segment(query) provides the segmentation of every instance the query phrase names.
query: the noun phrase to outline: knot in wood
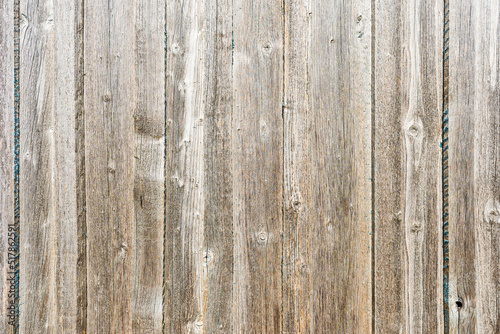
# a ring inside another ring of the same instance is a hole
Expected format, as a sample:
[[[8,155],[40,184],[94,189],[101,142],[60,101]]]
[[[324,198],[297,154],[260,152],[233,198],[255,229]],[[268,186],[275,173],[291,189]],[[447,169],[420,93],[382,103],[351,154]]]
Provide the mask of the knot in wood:
[[[267,242],[268,238],[268,234],[264,231],[262,231],[257,234],[257,241],[259,244],[263,244]]]
[[[418,221],[414,221],[411,225],[410,231],[413,233],[416,233],[422,231],[422,223]]]
[[[484,213],[484,220],[490,224],[499,224],[500,222],[500,202],[493,198],[490,198],[487,202],[485,206]]]
[[[213,262],[214,256],[214,254],[212,250],[210,249],[206,249],[203,253],[203,261],[205,265],[207,265],[212,262]]]
[[[102,100],[106,103],[112,102],[111,101],[112,99],[110,94],[105,94],[102,96]]]
[[[266,42],[264,43],[262,48],[264,53],[266,54],[270,54],[272,50],[272,44],[270,42]]]

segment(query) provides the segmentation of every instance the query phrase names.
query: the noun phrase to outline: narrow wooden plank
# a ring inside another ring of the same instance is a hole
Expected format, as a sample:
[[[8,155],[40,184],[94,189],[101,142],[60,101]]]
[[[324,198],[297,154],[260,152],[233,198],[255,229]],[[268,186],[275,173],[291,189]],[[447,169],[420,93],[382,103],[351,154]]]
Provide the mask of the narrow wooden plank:
[[[499,69],[498,55],[500,51],[499,22],[500,2],[496,0],[472,2],[460,1],[450,6],[450,146],[450,306],[451,310],[450,327],[452,333],[495,333],[500,331],[500,311],[497,304],[500,299],[500,285],[499,274],[500,266],[499,249],[500,231],[498,225],[500,190],[498,179],[500,172],[497,165],[500,153],[498,141],[500,120],[498,112],[500,106]]]
[[[137,95],[137,104],[134,111],[135,129],[135,154],[134,203],[136,248],[135,253],[133,299],[133,333],[162,333],[163,277],[163,240],[164,210],[164,174],[165,90],[165,0],[142,0],[135,3],[135,56]]]
[[[20,78],[21,91],[20,132],[21,157],[20,178],[21,247],[20,264],[20,288],[21,292],[20,313],[20,330],[28,332],[55,331],[66,330],[73,333],[76,329],[76,244],[77,240],[75,138],[75,71],[76,67],[75,46],[75,4],[69,1],[21,1],[21,12],[22,16]]]
[[[197,333],[203,331],[204,321],[204,302],[207,280],[203,265],[204,256],[203,252],[205,215],[204,160],[204,117],[207,104],[205,55],[213,50],[206,50],[206,34],[205,25],[208,2],[192,0],[179,1],[167,0],[166,24],[167,44],[166,75],[166,190],[165,276],[164,314],[165,332],[178,333]]]
[[[87,333],[132,333],[134,270],[136,252],[135,237],[136,228],[134,210],[134,172],[135,168],[134,155],[134,113],[137,108],[137,93],[135,59],[135,1],[85,1],[84,57],[85,63],[84,97],[85,111],[85,154],[87,246]]]
[[[49,327],[52,319],[55,302],[53,293],[55,265],[54,260],[56,255],[54,239],[55,225],[54,194],[53,172],[54,168],[54,93],[54,51],[53,46],[54,40],[52,8],[33,0],[20,1],[21,6],[20,63],[20,181],[20,332],[38,333]]]
[[[233,306],[231,302],[233,290],[232,284],[233,278],[233,200],[232,193],[233,185],[231,160],[232,156],[231,147],[231,121],[233,106],[232,49],[232,13],[233,9],[231,0],[207,1],[205,30],[206,34],[206,48],[212,51],[205,53],[206,61],[206,93],[207,99],[206,112],[203,123],[205,128],[204,136],[205,184],[205,202],[203,262],[207,280],[204,310],[204,333],[233,333],[232,314]]]
[[[309,108],[307,87],[308,81],[308,69],[307,64],[309,32],[308,28],[309,8],[309,1],[304,0],[285,1],[284,72],[284,88],[283,123],[284,185],[283,203],[284,209],[283,244],[283,333],[311,333],[312,312],[310,299],[312,274],[311,269],[311,222],[310,218],[311,204],[311,171],[310,150],[314,148],[311,144],[310,120],[312,114]]]
[[[475,104],[476,96],[474,84],[475,68],[474,42],[475,38],[472,20],[473,12],[472,4],[464,1],[458,1],[450,9],[450,29],[449,88],[450,93],[449,102],[449,197],[449,283],[450,333],[477,333],[476,316],[477,305],[475,261],[476,256],[475,219],[476,221],[474,175],[476,150],[474,137],[475,119]],[[459,308],[457,302],[461,303]]]
[[[311,273],[311,302],[312,308],[311,331],[321,333],[368,333],[371,329],[371,235],[371,81],[371,1],[337,2],[319,0],[312,1],[308,12],[310,23],[310,46],[308,50],[309,95],[311,154],[311,218],[312,226],[310,263],[307,268]]]
[[[87,333],[87,237],[86,214],[86,189],[85,166],[85,124],[84,93],[84,0],[79,0],[75,2],[75,22],[76,26],[75,35],[75,55],[76,59],[75,80],[76,89],[75,104],[75,132],[76,186],[77,241],[77,258],[76,277],[77,283],[76,290],[76,303],[77,307],[76,320],[76,333]]]
[[[0,307],[0,332],[8,334],[14,333],[14,326],[9,323],[14,323],[16,310],[14,294],[15,290],[14,281],[14,262],[10,258],[9,253],[14,254],[13,248],[15,232],[13,228],[14,218],[14,0],[0,0],[0,294],[2,303]]]
[[[75,132],[76,106],[77,50],[75,42],[76,32],[76,7],[73,1],[60,0],[40,3],[36,1],[21,1],[21,13],[23,18],[21,36],[21,115],[21,166],[20,170],[21,234],[21,283],[21,312],[20,330],[28,332],[55,331],[76,332],[77,294],[77,215]]]
[[[375,217],[375,332],[386,333],[438,333],[443,331],[442,289],[441,178],[441,143],[442,29],[442,1],[403,1],[381,0],[375,2],[375,135],[374,139],[375,187],[374,201]]]
[[[52,300],[54,304],[49,306],[51,316],[48,331],[63,333],[77,333],[77,296],[83,293],[77,287],[77,267],[78,245],[78,228],[77,224],[78,216],[77,211],[76,128],[77,106],[76,99],[79,71],[77,59],[77,39],[80,37],[75,20],[79,14],[77,2],[69,0],[54,0],[46,17],[42,29],[53,28],[54,37],[53,44],[53,68],[49,69],[52,73],[45,72],[48,77],[53,80],[53,121],[48,132],[54,137],[51,141],[51,156],[53,160],[50,164],[53,191],[53,197],[48,200],[55,202],[52,204],[53,216],[53,231],[49,243],[54,244],[55,259],[53,264],[54,288]]]
[[[272,0],[261,0],[249,1],[237,0],[233,2],[234,8],[233,25],[234,45],[233,92],[234,96],[232,126],[234,250],[233,303],[234,307],[233,318],[234,332],[277,333],[281,331],[282,317],[282,281],[281,277],[282,249],[283,148],[282,102],[283,98],[283,14],[282,1]]]

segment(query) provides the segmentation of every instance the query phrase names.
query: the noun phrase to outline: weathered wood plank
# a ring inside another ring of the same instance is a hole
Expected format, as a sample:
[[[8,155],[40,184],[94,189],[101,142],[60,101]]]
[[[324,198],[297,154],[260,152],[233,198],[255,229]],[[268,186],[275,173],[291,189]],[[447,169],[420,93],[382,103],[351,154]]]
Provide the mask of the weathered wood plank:
[[[473,9],[472,3],[465,1],[459,1],[450,8],[450,29],[449,88],[450,92],[449,109],[449,205],[449,259],[450,263],[449,278],[450,333],[477,333],[476,323],[477,319],[476,314],[476,273],[475,269],[476,253],[475,223],[476,219],[474,174],[475,146],[474,134],[475,120],[475,102],[477,98],[474,85],[475,69],[474,41],[476,37],[472,23]],[[461,304],[461,308],[457,306],[457,301]],[[481,24],[479,21],[473,24]]]
[[[498,225],[500,190],[498,180],[500,173],[497,164],[500,154],[498,138],[500,119],[498,112],[500,108],[499,63],[500,44],[499,25],[500,2],[496,0],[470,2],[460,1],[450,8],[450,169],[450,327],[452,333],[495,333],[500,331],[500,311],[497,304],[500,299],[500,285],[499,274],[500,266],[499,249],[500,231]]]
[[[67,0],[54,0],[43,27],[47,30],[47,25],[52,25],[54,35],[53,46],[53,68],[46,68],[45,76],[53,81],[53,122],[50,127],[50,133],[53,137],[51,152],[52,161],[50,165],[53,191],[53,197],[48,199],[53,202],[53,230],[49,242],[55,245],[55,263],[52,264],[55,284],[52,298],[55,304],[49,306],[51,316],[48,331],[63,333],[77,333],[77,297],[84,293],[79,289],[77,281],[78,270],[77,266],[78,248],[78,238],[83,236],[78,231],[77,194],[76,145],[77,91],[77,83],[81,75],[78,60],[78,46],[77,41],[82,35],[77,30],[76,18],[80,15],[78,2]],[[36,330],[44,331],[43,327]],[[50,282],[44,282],[47,286]]]
[[[135,253],[134,276],[132,333],[162,333],[163,273],[164,179],[164,175],[165,89],[165,1],[142,0],[135,3],[135,56],[137,95],[137,104],[134,111],[135,129],[135,152],[134,203],[136,248]]]
[[[14,327],[8,323],[14,319],[11,315],[15,308],[11,310],[10,303],[14,298],[11,289],[13,276],[9,256],[9,244],[13,244],[14,231],[8,227],[14,223],[14,0],[0,0],[0,294],[1,298],[0,313],[0,332],[8,334],[14,333]]]
[[[21,221],[20,290],[21,294],[20,311],[20,332],[38,333],[47,331],[62,332],[76,332],[77,260],[77,240],[75,128],[76,108],[75,98],[76,94],[75,72],[77,65],[75,39],[76,31],[74,2],[62,0],[45,2],[31,1],[21,1],[22,28],[21,33],[20,84],[21,89],[20,132],[21,159],[20,164],[20,206]]]
[[[20,223],[20,332],[39,333],[48,327],[52,320],[50,312],[54,310],[55,299],[53,293],[56,251],[54,242],[55,224],[54,195],[53,173],[54,165],[54,93],[53,20],[49,20],[52,9],[37,1],[27,0],[21,2],[20,63]]]
[[[208,2],[192,0],[179,1],[167,0],[166,27],[167,40],[166,79],[166,196],[165,284],[164,306],[165,332],[197,333],[203,330],[204,318],[204,303],[207,283],[207,279],[203,264],[204,223],[205,219],[204,156],[204,117],[208,101],[206,97],[207,82],[204,56],[213,50],[206,50],[206,34],[205,27]]]
[[[206,22],[205,26],[206,36],[205,46],[212,51],[205,53],[206,61],[205,65],[207,81],[206,87],[207,104],[203,122],[205,129],[204,135],[205,183],[205,204],[203,258],[204,269],[207,280],[204,310],[204,333],[233,333],[231,297],[233,290],[232,286],[233,276],[233,199],[232,195],[233,183],[231,165],[231,120],[233,107],[232,54],[232,1],[228,0],[208,1]]]
[[[76,314],[76,333],[87,333],[87,237],[86,214],[86,194],[85,163],[85,121],[84,96],[84,0],[75,1],[75,21],[76,25],[75,36],[75,54],[76,60],[75,79],[76,91],[75,102],[76,106],[75,125],[75,142],[76,194],[77,234],[77,256],[76,277],[77,283],[76,290],[76,303],[77,307]]]
[[[312,306],[311,331],[321,333],[368,333],[371,329],[371,228],[371,7],[371,1],[337,2],[319,0],[312,2],[308,12],[310,23],[310,46],[308,50],[309,95],[311,158],[311,204],[310,219],[312,223],[311,258],[306,270],[310,270],[312,276],[310,297]]]
[[[375,266],[374,270],[375,308],[375,331],[382,333],[437,333],[443,330],[441,298],[442,294],[441,173],[441,143],[442,25],[442,1],[404,1],[380,0],[375,3],[375,135],[374,139],[375,187]]]
[[[283,207],[284,205],[283,249],[283,333],[307,333],[311,332],[312,311],[311,306],[311,246],[311,221],[309,217],[311,209],[311,171],[310,152],[312,148],[310,127],[311,111],[309,107],[307,86],[308,82],[307,67],[308,45],[308,33],[309,1],[305,0],[285,1],[284,72],[284,102],[283,109],[284,181]]]
[[[84,57],[85,63],[84,97],[85,111],[85,154],[87,246],[87,333],[132,333],[134,272],[134,259],[136,255],[135,238],[136,227],[134,212],[134,112],[137,108],[137,93],[135,59],[135,1],[85,1]]]
[[[282,316],[282,282],[281,277],[282,245],[283,139],[282,108],[283,94],[283,14],[282,1],[274,0],[237,0],[233,2],[233,27],[234,45],[233,92],[232,143],[234,244],[233,303],[233,332],[276,333],[281,332]]]

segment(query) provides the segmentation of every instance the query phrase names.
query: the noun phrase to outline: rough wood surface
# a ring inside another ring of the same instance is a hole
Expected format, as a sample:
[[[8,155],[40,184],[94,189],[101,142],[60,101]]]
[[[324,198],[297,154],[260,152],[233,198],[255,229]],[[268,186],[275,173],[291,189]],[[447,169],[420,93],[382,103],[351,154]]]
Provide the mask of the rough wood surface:
[[[496,163],[500,154],[499,26],[500,0],[457,1],[425,0],[361,0],[346,2],[319,0],[76,0],[0,0],[0,319],[0,333],[449,333],[499,333],[500,193]],[[20,331],[8,324],[8,224],[16,221],[16,212],[20,212]],[[20,84],[20,211],[16,210],[15,164],[16,84]],[[15,16],[21,19],[19,77],[16,81],[17,35]],[[441,117],[449,95],[449,126]],[[451,313],[448,321],[446,299],[448,290]]]
[[[375,291],[375,332],[388,333],[437,333],[443,330],[442,290],[441,177],[441,137],[442,31],[442,1],[402,1],[383,0],[376,2],[375,13],[375,127],[374,173],[375,181],[375,259],[374,277]]]
[[[311,252],[315,243],[312,238],[312,225],[309,219],[311,210],[311,174],[310,148],[311,130],[310,122],[312,113],[309,106],[308,89],[308,22],[310,2],[306,0],[285,1],[284,70],[283,139],[283,214],[283,301],[283,333],[307,333],[312,331],[311,322],[314,314],[311,305],[311,281],[314,274],[311,270]]]
[[[14,0],[0,0],[0,299],[2,303],[0,307],[0,332],[8,334],[14,333],[14,327],[9,324],[10,303],[13,299],[11,288],[12,282],[8,279],[12,277],[9,260],[9,243],[13,243],[13,230],[9,229],[9,225],[14,223],[14,100]]]
[[[134,64],[136,46],[135,41],[135,1],[108,1],[85,1],[84,58],[85,157],[87,249],[87,333],[132,333],[134,282],[136,278],[134,270],[136,255],[136,224],[134,212],[135,142],[134,113],[138,106],[137,101],[138,89],[136,71]]]
[[[75,3],[70,1],[21,1],[21,41],[20,86],[21,90],[20,129],[20,206],[21,222],[20,289],[21,293],[20,310],[20,332],[38,333],[48,331],[58,332],[65,331],[74,332],[76,328],[77,288],[77,224],[75,143],[76,91],[75,18]]]
[[[204,117],[208,102],[206,94],[207,90],[206,55],[207,30],[206,26],[209,2],[201,1],[187,0],[185,1],[168,1],[166,17],[167,51],[166,68],[166,194],[165,285],[164,308],[165,330],[170,332],[193,333],[203,332],[204,316],[204,297],[207,281],[203,254],[205,210],[204,168]]]
[[[234,0],[233,5],[234,66],[233,71],[233,110],[231,134],[232,142],[233,182],[234,262],[233,285],[233,332],[276,333],[281,332],[282,316],[281,304],[282,296],[282,247],[283,139],[282,107],[283,99],[283,10],[281,1],[254,0],[256,1]]]
[[[134,110],[135,143],[134,164],[134,204],[136,248],[135,252],[133,296],[133,316],[132,333],[161,333],[163,313],[163,247],[164,225],[164,161],[165,145],[164,141],[165,121],[165,73],[164,52],[165,2],[161,0],[141,0],[135,2],[135,83],[137,90],[137,103]]]
[[[500,37],[499,38],[500,2],[496,0],[471,2],[460,1],[450,8],[450,191],[450,302],[451,311],[450,324],[452,333],[495,333],[500,331],[500,310],[497,303],[500,299],[499,260],[499,250],[500,232],[499,228],[500,192],[498,181],[500,174],[497,164],[500,153],[498,142],[500,119],[498,113],[500,106],[499,69]]]
[[[204,120],[205,129],[204,133],[205,185],[205,225],[203,251],[203,260],[205,275],[207,279],[204,310],[204,333],[233,333],[232,313],[233,306],[230,302],[233,291],[232,283],[233,279],[233,203],[232,191],[233,187],[231,157],[231,123],[233,107],[232,40],[232,0],[220,0],[215,2],[211,0],[207,10],[206,31],[206,45],[209,50],[214,50],[206,56],[207,82],[207,105]]]

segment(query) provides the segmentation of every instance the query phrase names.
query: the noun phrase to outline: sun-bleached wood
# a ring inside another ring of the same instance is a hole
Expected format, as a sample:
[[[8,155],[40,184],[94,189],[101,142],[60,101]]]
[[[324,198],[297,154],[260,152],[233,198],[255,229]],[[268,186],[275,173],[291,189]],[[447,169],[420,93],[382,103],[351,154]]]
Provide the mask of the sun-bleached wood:
[[[205,68],[207,32],[204,28],[207,19],[209,2],[192,0],[182,1],[167,1],[166,26],[167,45],[166,64],[166,164],[165,172],[166,188],[165,279],[164,311],[165,327],[166,332],[196,333],[203,330],[204,320],[204,296],[206,292],[207,278],[204,266],[204,235],[205,205],[204,173],[205,169],[204,154],[204,115],[209,102],[206,95],[207,85],[207,73]]]
[[[49,331],[58,332],[67,331],[76,332],[77,294],[77,257],[76,152],[75,122],[77,105],[75,101],[77,86],[76,81],[77,63],[76,28],[77,6],[74,1],[56,0],[44,3],[28,0],[22,0],[20,4],[21,12],[20,53],[20,227],[21,234],[20,261],[20,331],[34,333]]]
[[[136,235],[137,227],[134,206],[135,142],[134,113],[138,106],[137,101],[138,90],[135,60],[135,43],[136,1],[84,1],[84,68],[85,156],[87,251],[87,333],[131,333],[134,315],[133,302],[136,256]]]
[[[283,10],[281,1],[255,0],[256,1],[236,0],[233,3],[233,40],[234,44],[233,91],[233,109],[231,133],[232,141],[234,249],[233,296],[233,331],[262,333],[281,332],[282,316],[281,308],[282,294],[282,244],[283,140],[282,108],[283,98]]]
[[[164,57],[165,47],[165,0],[140,0],[135,2],[135,60],[135,83],[137,91],[137,101],[134,111],[134,197],[135,237],[136,241],[134,271],[130,274],[134,276],[132,307],[132,333],[162,333],[163,303],[163,249],[164,227],[164,198],[165,110],[165,61]]]
[[[459,1],[450,7],[450,144],[450,310],[450,333],[495,333],[500,331],[500,310],[498,306],[500,295],[500,283],[498,276],[500,257],[499,252],[500,230],[499,226],[500,196],[498,160],[500,155],[499,137],[500,84],[499,70],[500,36],[499,32],[500,8],[500,0],[467,2]]]
[[[375,37],[374,154],[375,266],[374,270],[375,308],[375,333],[437,333],[443,330],[442,288],[441,179],[441,143],[442,37],[442,1],[403,1],[381,0],[375,2]]]

